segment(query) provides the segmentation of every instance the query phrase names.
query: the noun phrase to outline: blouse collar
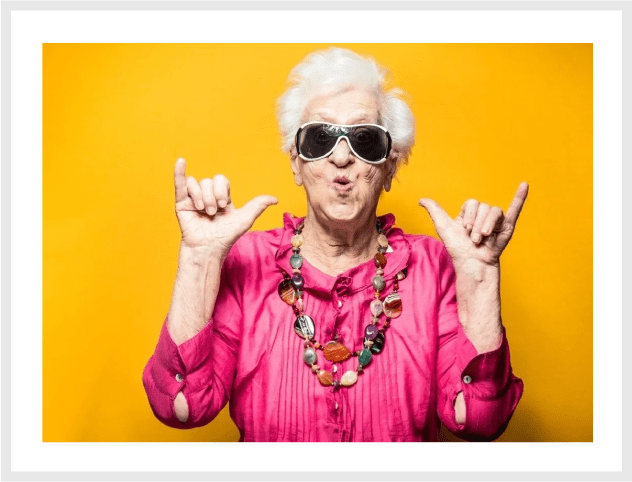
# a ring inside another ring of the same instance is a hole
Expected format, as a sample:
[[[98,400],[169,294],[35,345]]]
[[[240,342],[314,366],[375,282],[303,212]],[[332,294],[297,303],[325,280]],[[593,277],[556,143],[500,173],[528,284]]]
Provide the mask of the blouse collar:
[[[372,284],[372,280],[376,273],[375,262],[371,260],[353,268],[337,276],[331,276],[320,271],[304,259],[301,269],[301,274],[305,281],[305,288],[330,293],[335,289],[340,294],[350,293],[369,288]],[[378,217],[389,243],[389,248],[386,253],[387,262],[384,268],[384,277],[387,282],[395,277],[398,272],[408,266],[411,250],[409,242],[407,241],[401,228],[395,226],[395,217],[391,212]],[[291,239],[296,228],[305,217],[295,217],[289,213],[284,213],[284,225],[279,245],[275,257],[277,266],[283,271],[291,275],[292,271],[289,261],[292,254]]]

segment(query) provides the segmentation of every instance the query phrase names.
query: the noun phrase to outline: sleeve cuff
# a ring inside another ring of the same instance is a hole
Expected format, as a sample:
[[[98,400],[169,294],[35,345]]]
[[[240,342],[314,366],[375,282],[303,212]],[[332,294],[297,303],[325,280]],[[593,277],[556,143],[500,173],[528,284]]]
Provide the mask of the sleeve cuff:
[[[174,342],[167,328],[167,318],[165,318],[154,356],[155,362],[152,367],[152,376],[158,389],[172,398],[187,385],[187,375],[202,366],[207,360],[209,356],[209,345],[212,332],[212,322],[207,323],[203,329],[193,337],[179,345]]]
[[[501,342],[499,347],[492,351],[480,354],[468,338],[460,324],[457,333],[457,343],[456,348],[457,352],[456,363],[461,375],[462,387],[469,397],[481,399],[494,399],[500,397],[508,387],[511,380],[512,372],[509,349],[504,326],[502,328]]]

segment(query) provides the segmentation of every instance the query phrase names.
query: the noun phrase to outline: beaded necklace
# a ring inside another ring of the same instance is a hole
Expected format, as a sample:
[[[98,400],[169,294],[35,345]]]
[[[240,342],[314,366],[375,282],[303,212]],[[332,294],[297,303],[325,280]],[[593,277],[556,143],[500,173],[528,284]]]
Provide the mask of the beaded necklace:
[[[370,302],[371,322],[365,328],[363,350],[351,351],[336,339],[323,345],[314,339],[315,327],[313,319],[303,312],[303,292],[305,283],[300,271],[303,261],[299,248],[303,243],[302,231],[304,226],[304,221],[297,226],[291,241],[293,253],[289,261],[294,273],[292,277],[283,271],[284,278],[278,286],[278,294],[284,302],[291,306],[296,316],[294,329],[298,336],[304,339],[304,347],[303,360],[311,369],[323,386],[332,386],[336,388],[340,386],[349,387],[355,384],[359,374],[363,373],[364,367],[370,363],[374,354],[379,354],[385,346],[385,332],[389,327],[391,319],[400,316],[402,308],[398,282],[406,277],[406,269],[399,272],[394,280],[393,292],[381,300],[381,294],[386,285],[383,275],[387,261],[385,253],[388,247],[388,240],[378,219],[376,226],[379,234],[377,252],[374,258],[376,273],[372,280],[374,291],[374,299]],[[339,380],[335,380],[332,372],[320,368],[317,364],[317,350],[322,350],[325,358],[333,363],[333,374],[337,372],[337,363],[341,363],[353,356],[358,358],[358,365],[356,369],[345,372]],[[379,318],[383,313],[386,319],[382,327],[378,328]]]

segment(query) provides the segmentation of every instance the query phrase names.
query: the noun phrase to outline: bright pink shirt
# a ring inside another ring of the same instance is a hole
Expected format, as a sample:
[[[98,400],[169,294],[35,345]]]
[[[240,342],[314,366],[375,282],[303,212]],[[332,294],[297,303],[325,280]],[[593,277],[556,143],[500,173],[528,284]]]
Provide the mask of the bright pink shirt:
[[[290,238],[301,219],[284,214],[284,227],[264,232],[248,232],[237,241],[223,264],[219,291],[213,315],[206,326],[190,340],[176,346],[164,323],[154,355],[144,369],[143,382],[153,412],[162,423],[175,428],[194,428],[211,422],[230,399],[229,412],[240,432],[242,441],[436,441],[441,422],[458,437],[479,441],[496,439],[505,429],[523,393],[523,381],[512,374],[509,349],[504,328],[500,347],[480,355],[465,334],[458,320],[454,268],[443,243],[430,236],[406,234],[395,226],[392,213],[379,217],[393,251],[386,253],[384,297],[392,291],[395,274],[407,267],[407,277],[398,283],[404,311],[386,329],[384,349],[374,356],[353,387],[324,387],[303,360],[303,341],[294,331],[295,316],[291,307],[281,300],[276,290],[284,272],[292,273],[288,258],[292,255]],[[324,344],[338,334],[342,343],[354,351],[362,348],[364,328],[372,320],[369,305],[373,297],[372,279],[376,269],[372,260],[333,278],[304,261],[301,272],[305,280],[304,310],[315,322],[315,339]],[[181,423],[174,414],[173,401],[181,389],[189,404],[189,421]],[[464,425],[455,422],[454,402],[459,391],[463,391],[467,415]],[[357,356],[339,365],[335,378],[358,366]],[[332,368],[319,349],[317,365],[332,372]]]

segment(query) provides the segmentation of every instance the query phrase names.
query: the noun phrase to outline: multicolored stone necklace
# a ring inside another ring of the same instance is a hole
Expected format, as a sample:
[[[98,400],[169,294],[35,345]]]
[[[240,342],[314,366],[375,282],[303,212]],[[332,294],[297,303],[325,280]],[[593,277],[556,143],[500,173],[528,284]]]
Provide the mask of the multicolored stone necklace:
[[[315,327],[313,319],[303,312],[303,292],[305,283],[300,271],[303,261],[299,248],[303,243],[302,233],[304,221],[298,225],[291,240],[293,254],[290,259],[293,276],[283,273],[284,278],[278,286],[278,294],[284,302],[291,306],[297,318],[294,324],[294,330],[304,341],[303,359],[315,374],[323,386],[349,387],[355,384],[359,374],[363,373],[364,367],[370,363],[374,354],[379,354],[385,346],[385,332],[389,327],[391,319],[400,316],[402,308],[398,282],[406,277],[406,269],[399,272],[394,281],[393,292],[381,300],[381,294],[386,285],[383,275],[387,260],[385,254],[388,247],[388,240],[378,219],[377,223],[378,237],[378,249],[374,259],[377,274],[373,277],[374,299],[370,302],[371,322],[365,327],[363,349],[353,352],[336,339],[328,342],[324,346],[314,339]],[[353,356],[358,357],[358,365],[356,369],[345,372],[340,380],[335,380],[332,372],[320,368],[317,364],[317,350],[322,350],[325,358],[333,363],[333,373],[337,372],[337,363],[341,363]],[[382,327],[378,328],[379,318],[383,313],[386,319]]]

